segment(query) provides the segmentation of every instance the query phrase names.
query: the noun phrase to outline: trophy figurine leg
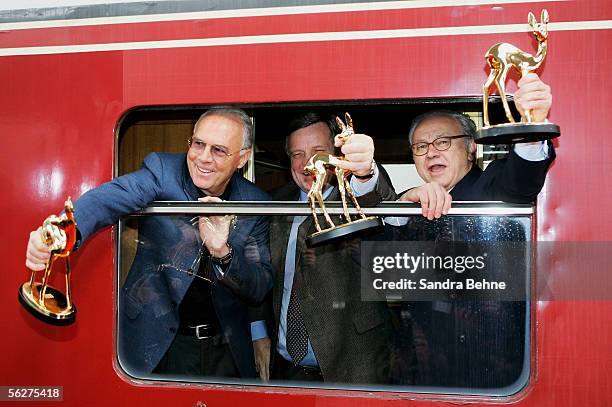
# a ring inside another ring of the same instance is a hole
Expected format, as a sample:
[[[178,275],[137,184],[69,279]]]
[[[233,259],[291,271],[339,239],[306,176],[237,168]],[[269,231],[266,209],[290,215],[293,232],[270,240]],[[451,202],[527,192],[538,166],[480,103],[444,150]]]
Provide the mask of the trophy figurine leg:
[[[69,257],[66,257],[65,264],[66,262],[66,274],[65,278],[66,282],[66,296],[65,294],[66,300],[66,309],[68,310],[72,310],[71,293],[70,283],[71,273]]]
[[[320,232],[322,230],[319,223],[318,218],[316,214],[316,207],[314,195],[311,190],[308,194],[308,200],[313,216],[316,229]]]
[[[507,96],[505,90],[505,83],[506,79],[509,69],[506,69],[500,72],[497,76],[496,74],[495,82],[499,92],[505,112],[507,118],[510,123],[516,123],[513,117],[507,100]]]
[[[483,87],[483,116],[484,126],[486,127],[490,126],[490,123],[488,109],[488,102],[489,92],[490,88],[494,81],[496,76],[496,71],[492,65],[491,67],[490,73]]]
[[[349,181],[345,179],[344,181],[346,186],[346,191],[347,189],[348,193],[351,198],[353,203],[359,214],[362,219],[366,219],[366,217],[361,208],[355,196]]]
[[[33,296],[34,291],[33,290],[35,278],[37,272],[34,270],[32,270],[31,277],[29,283],[29,290],[31,295]]]
[[[39,293],[39,299],[38,299],[40,307],[44,307],[44,300],[45,298],[48,285],[48,279],[50,275],[54,261],[56,256],[52,254],[50,259],[46,266],[43,277],[41,286]]]
[[[327,171],[323,162],[317,162],[314,166],[315,172],[315,179],[308,194],[309,200],[312,200],[311,207],[312,214],[319,231],[321,230],[317,220],[315,199],[319,206],[323,212],[324,217],[328,223],[330,228],[335,226],[335,225],[326,210],[324,201],[322,195],[323,188],[325,184]]]
[[[338,183],[339,192],[340,192],[343,209],[343,213],[346,220],[349,224],[351,221],[350,214],[349,214],[346,196],[346,179],[345,172],[342,168],[336,167],[335,171]]]
[[[318,200],[319,205],[322,209],[324,217],[328,223],[330,228],[331,227],[335,227],[335,225],[327,211],[325,205],[323,198],[321,193],[317,193],[316,196],[317,202]]]

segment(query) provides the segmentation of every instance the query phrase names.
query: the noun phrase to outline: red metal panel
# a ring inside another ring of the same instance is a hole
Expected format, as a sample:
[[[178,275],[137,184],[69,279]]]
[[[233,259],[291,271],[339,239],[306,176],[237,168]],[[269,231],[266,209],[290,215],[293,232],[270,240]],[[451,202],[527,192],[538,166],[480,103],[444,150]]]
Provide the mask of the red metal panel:
[[[116,390],[120,382],[112,369],[113,273],[113,249],[110,230],[103,231],[87,245],[87,249],[74,256],[74,289],[78,312],[83,315],[75,325],[68,327],[54,327],[41,323],[25,312],[16,301],[16,289],[29,277],[24,264],[24,255],[29,231],[37,227],[45,217],[58,211],[67,195],[78,197],[86,190],[112,177],[114,126],[122,107],[122,54],[100,53],[99,54],[1,58],[0,67],[3,95],[0,99],[0,131],[3,136],[3,145],[0,152],[4,166],[2,177],[5,192],[1,209],[5,215],[2,236],[5,251],[12,254],[6,257],[0,283],[4,290],[0,303],[6,313],[2,346],[3,351],[0,381],[1,385],[64,385],[66,401],[73,405],[82,405],[89,397],[96,399],[109,396],[95,393],[95,389]]]
[[[540,8],[547,7],[553,11],[551,22],[583,21],[600,20],[607,10],[608,3],[604,0],[591,0],[586,8],[583,2],[563,2],[541,3],[535,6],[529,3],[522,4],[500,5],[491,4],[460,7],[436,7],[344,12],[334,12],[315,14],[200,19],[143,23],[132,23],[36,29],[10,30],[4,31],[0,37],[0,47],[16,47],[148,41],[281,34],[373,30],[384,30],[443,27],[512,24],[525,24],[528,11],[539,13]]]

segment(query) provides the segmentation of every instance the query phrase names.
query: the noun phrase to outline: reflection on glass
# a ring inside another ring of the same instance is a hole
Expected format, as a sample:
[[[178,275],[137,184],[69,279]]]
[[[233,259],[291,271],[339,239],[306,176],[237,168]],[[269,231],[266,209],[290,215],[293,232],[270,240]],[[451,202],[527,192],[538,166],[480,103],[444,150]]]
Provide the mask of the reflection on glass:
[[[445,290],[446,298],[437,298],[431,301],[405,301],[398,305],[399,321],[394,350],[392,381],[399,384],[458,388],[500,389],[512,386],[519,389],[524,385],[528,375],[527,340],[528,309],[524,297],[517,301],[499,301],[491,298],[489,291]],[[428,221],[422,217],[405,218],[405,226],[393,227],[393,236],[396,240],[441,242],[498,242],[488,246],[487,257],[493,261],[491,270],[500,280],[512,279],[526,281],[529,271],[529,246],[523,244],[522,258],[514,252],[506,251],[507,242],[525,242],[530,235],[530,218],[478,216],[447,216],[438,220]],[[458,281],[466,281],[469,271],[465,271]],[[488,278],[492,279],[491,273],[487,271]]]
[[[438,297],[393,301],[381,294],[376,302],[363,296],[362,285],[386,273],[366,275],[373,268],[364,262],[364,249],[368,244],[382,252],[397,244],[408,247],[415,242],[429,242],[436,256],[457,256],[457,247],[466,242],[473,243],[471,255],[478,256],[478,247],[485,247],[490,268],[499,279],[530,281],[530,245],[513,246],[515,251],[506,251],[508,242],[529,242],[531,234],[531,218],[527,216],[447,216],[431,222],[419,215],[397,217],[396,227],[388,224],[381,233],[357,239],[349,239],[309,249],[299,237],[310,231],[299,231],[297,245],[302,248],[294,261],[301,264],[299,283],[305,291],[303,308],[310,342],[322,376],[320,381],[294,383],[275,380],[274,365],[278,362],[279,326],[281,295],[288,295],[281,286],[285,268],[276,270],[276,287],[262,307],[256,308],[256,317],[266,321],[267,333],[272,343],[272,386],[297,385],[311,387],[344,387],[398,391],[506,395],[515,393],[526,385],[529,375],[529,298],[502,301],[490,293],[484,294],[451,289],[441,290]],[[203,255],[196,224],[191,216],[148,215],[129,219],[122,223],[122,240],[120,250],[120,281],[130,281],[131,260],[125,258],[131,252],[145,250],[158,255],[151,257],[165,260],[138,265],[150,271],[140,275],[140,281],[128,283],[132,292],[127,293],[123,284],[119,310],[134,318],[141,308],[158,303],[152,300],[169,293],[155,291],[156,280],[162,279],[173,287],[188,285],[194,278],[215,284],[216,275],[198,275]],[[156,379],[162,376],[130,366],[123,341],[133,340],[118,332],[120,364],[133,376]],[[237,374],[234,378],[191,375],[175,376],[174,380],[259,384],[259,380],[239,378]],[[171,223],[176,234],[165,236],[165,247],[154,247],[155,226],[157,222]],[[160,330],[169,328],[163,322],[167,313],[176,311],[161,307],[151,312]],[[365,347],[350,338],[369,336],[375,345],[383,338],[384,347]],[[270,246],[287,247],[287,241],[278,241],[272,228]],[[272,263],[284,265],[287,251],[275,256],[273,249]],[[294,217],[268,216],[274,225]],[[454,282],[471,277],[470,270],[454,276]],[[338,342],[331,340],[334,329],[341,329]],[[358,372],[341,376],[336,370],[341,371]],[[409,254],[423,257],[429,254],[420,252]],[[145,220],[138,228],[135,219]],[[430,275],[441,277],[438,269]]]

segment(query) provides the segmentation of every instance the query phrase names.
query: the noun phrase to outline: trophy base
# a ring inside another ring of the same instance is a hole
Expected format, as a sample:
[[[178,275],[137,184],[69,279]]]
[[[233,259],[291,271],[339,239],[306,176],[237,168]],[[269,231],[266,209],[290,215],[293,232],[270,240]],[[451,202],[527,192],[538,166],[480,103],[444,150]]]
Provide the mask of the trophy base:
[[[44,306],[39,305],[39,298],[42,287],[42,283],[34,283],[33,290],[28,281],[19,288],[19,301],[25,309],[41,321],[54,325],[68,325],[73,323],[76,318],[76,308],[73,306],[67,309],[67,301],[65,295],[55,288],[48,286],[45,294]]]
[[[306,241],[307,246],[310,247],[329,242],[351,234],[366,230],[378,228],[383,226],[383,223],[381,219],[377,217],[369,217],[360,219],[344,224],[314,233],[307,238]]]
[[[475,142],[479,144],[495,145],[502,144],[513,144],[547,140],[559,137],[560,133],[560,127],[551,123],[507,123],[505,124],[495,125],[482,128],[476,133]]]

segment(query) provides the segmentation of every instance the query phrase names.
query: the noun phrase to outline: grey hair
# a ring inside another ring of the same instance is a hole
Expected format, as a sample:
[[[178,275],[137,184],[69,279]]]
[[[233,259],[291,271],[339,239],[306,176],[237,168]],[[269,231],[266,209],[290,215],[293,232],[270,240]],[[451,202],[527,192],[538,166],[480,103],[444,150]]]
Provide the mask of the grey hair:
[[[242,123],[243,131],[243,141],[241,149],[243,150],[252,148],[253,142],[253,128],[250,116],[243,110],[239,108],[227,106],[219,106],[217,107],[212,107],[200,116],[194,126],[194,132],[198,125],[205,117],[215,115],[237,120]]]
[[[470,137],[465,138],[464,142],[466,150],[469,151],[470,147],[473,143],[476,132],[476,126],[472,119],[465,115],[465,114],[450,110],[433,110],[417,116],[413,121],[409,133],[409,141],[412,146],[414,133],[417,127],[423,122],[428,119],[438,117],[446,117],[454,120],[460,127],[463,134]]]

